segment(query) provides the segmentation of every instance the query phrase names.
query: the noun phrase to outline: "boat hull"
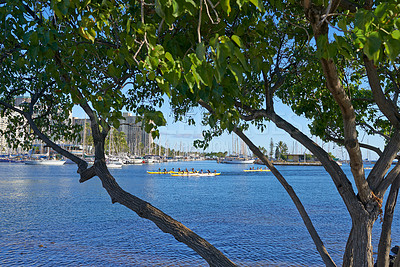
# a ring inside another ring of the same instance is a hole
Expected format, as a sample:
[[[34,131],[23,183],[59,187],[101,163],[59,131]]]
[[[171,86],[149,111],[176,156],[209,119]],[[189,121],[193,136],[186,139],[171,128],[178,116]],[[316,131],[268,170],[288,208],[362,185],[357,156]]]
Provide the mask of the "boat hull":
[[[66,161],[60,160],[32,160],[28,161],[23,162],[28,165],[40,165],[55,166],[59,166],[64,165]]]
[[[187,176],[202,177],[206,177],[217,176],[221,174],[222,173],[190,173],[184,172],[186,173],[181,173],[171,174],[171,176]]]

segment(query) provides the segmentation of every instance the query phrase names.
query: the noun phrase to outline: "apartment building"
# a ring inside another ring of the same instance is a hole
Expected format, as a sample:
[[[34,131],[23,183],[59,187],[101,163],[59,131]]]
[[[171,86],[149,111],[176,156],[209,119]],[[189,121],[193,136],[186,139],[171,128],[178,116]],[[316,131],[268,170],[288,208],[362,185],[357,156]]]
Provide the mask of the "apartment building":
[[[125,137],[128,145],[130,154],[135,155],[140,155],[148,153],[153,142],[151,135],[145,132],[142,126],[142,122],[138,122],[137,119],[138,117],[126,111],[123,115],[124,119],[120,119],[120,126],[117,130],[125,133]],[[82,130],[80,134],[80,141],[75,144],[81,146],[83,145],[84,139],[88,140],[91,138],[87,137],[91,134],[90,126],[89,128],[90,123],[89,119],[87,119],[72,117],[73,125],[78,125],[82,126]],[[86,123],[86,138],[84,135],[85,125]]]

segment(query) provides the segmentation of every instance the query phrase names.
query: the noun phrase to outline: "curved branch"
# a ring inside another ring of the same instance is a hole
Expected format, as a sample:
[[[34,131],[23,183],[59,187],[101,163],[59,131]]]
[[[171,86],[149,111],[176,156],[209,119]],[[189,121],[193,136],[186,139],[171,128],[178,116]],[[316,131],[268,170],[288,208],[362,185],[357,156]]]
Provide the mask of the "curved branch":
[[[378,156],[381,156],[383,152],[381,150],[379,147],[377,147],[367,144],[363,143],[359,143],[360,147],[366,149],[370,150],[378,154]],[[336,138],[332,136],[328,133],[325,130],[326,135],[324,136],[330,141],[332,141],[338,144],[343,145],[345,144],[345,141],[342,139]]]
[[[149,203],[123,190],[108,171],[104,161],[96,161],[94,165],[98,176],[102,182],[102,184],[110,196],[113,203],[119,203],[123,205],[136,213],[141,217],[150,220],[154,223],[164,232],[173,235],[176,240],[185,244],[196,252],[212,266],[220,266],[222,267],[237,266],[207,241],[196,234],[191,230],[182,224],[153,206]]]
[[[398,174],[391,187],[385,207],[385,211],[383,221],[381,234],[379,243],[378,247],[377,266],[380,267],[389,266],[389,256],[391,244],[391,230],[394,212],[397,200],[400,184],[400,177]]]
[[[395,166],[388,174],[385,179],[381,182],[376,190],[375,190],[378,197],[382,198],[384,194],[389,187],[394,181],[400,173],[400,160]]]
[[[358,142],[356,126],[356,117],[354,108],[350,100],[340,82],[336,67],[333,61],[322,58],[320,61],[323,69],[327,84],[326,84],[334,99],[340,108],[343,119],[345,146],[349,154],[351,170],[361,199],[363,203],[366,203],[373,198],[371,189],[370,189],[365,177],[360,146]]]
[[[391,101],[386,98],[383,92],[381,87],[378,73],[374,65],[373,61],[368,59],[368,58],[365,54],[363,57],[368,79],[371,89],[374,98],[379,108],[382,112],[396,128],[400,128],[400,114],[395,104]]]
[[[282,175],[268,159],[260,150],[242,131],[235,127],[233,131],[245,142],[253,153],[268,167],[284,188],[288,194],[291,198],[297,209],[306,227],[316,246],[318,251],[326,266],[336,266],[326,249],[317,232],[303,205],[297,195],[293,189]],[[211,106],[202,100],[198,100],[199,104],[203,107],[207,109],[211,113],[215,113]]]
[[[87,169],[87,162],[76,156],[66,150],[63,149],[59,146],[53,142],[44,134],[39,130],[30,114],[19,109],[5,102],[0,100],[0,105],[2,105],[22,115],[27,119],[28,123],[36,135],[49,146],[55,150],[55,151],[64,156],[70,159],[75,163],[78,165],[78,172],[80,173]]]
[[[386,135],[372,127],[372,126],[366,123],[359,123],[356,125],[362,126],[367,128],[372,132],[375,134],[379,135],[386,139],[388,141],[390,140],[390,136]]]
[[[376,162],[367,179],[367,181],[371,189],[375,192],[379,185],[384,179],[384,176],[387,172],[391,166],[391,164],[396,157],[398,152],[400,149],[400,131],[396,130],[389,142],[386,146],[383,152],[382,156],[380,156],[377,162]],[[381,192],[376,192],[379,194],[384,194]]]
[[[263,117],[267,118],[274,122],[277,127],[283,130],[288,133],[291,137],[300,143],[304,146],[310,151],[320,160],[324,167],[331,176],[333,181],[334,182],[339,193],[347,206],[349,211],[352,211],[351,207],[359,206],[360,204],[354,192],[351,184],[341,168],[337,164],[330,156],[327,152],[320,147],[308,137],[291,124],[279,116],[273,111],[271,107],[266,111],[264,110],[253,110],[249,107],[242,104],[240,104],[240,107],[250,114],[249,119],[253,114],[254,118],[258,118]],[[235,105],[239,105],[238,103]]]

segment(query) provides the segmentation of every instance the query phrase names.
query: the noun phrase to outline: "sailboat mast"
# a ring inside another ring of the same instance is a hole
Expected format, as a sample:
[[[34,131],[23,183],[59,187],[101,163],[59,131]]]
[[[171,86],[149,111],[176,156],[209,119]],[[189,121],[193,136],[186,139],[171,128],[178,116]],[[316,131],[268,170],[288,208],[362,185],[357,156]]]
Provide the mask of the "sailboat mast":
[[[85,154],[86,136],[86,117],[84,120],[84,126],[83,141],[82,156],[83,159]]]

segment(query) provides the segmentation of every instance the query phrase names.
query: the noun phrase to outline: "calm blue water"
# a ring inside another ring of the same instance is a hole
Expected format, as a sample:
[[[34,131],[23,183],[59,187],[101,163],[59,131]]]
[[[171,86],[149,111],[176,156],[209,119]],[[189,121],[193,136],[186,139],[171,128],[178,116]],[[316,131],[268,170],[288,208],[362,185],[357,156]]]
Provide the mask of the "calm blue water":
[[[2,163],[0,167],[0,266],[207,266],[204,260],[171,236],[162,232],[151,222],[140,218],[133,212],[118,204],[112,204],[97,177],[83,184],[78,183],[79,178],[73,165],[57,167],[49,166],[36,166]],[[216,164],[212,162],[177,162],[169,163],[126,167],[110,170],[124,189],[154,205],[181,222],[209,241],[240,266],[324,266],[303,223],[289,197],[271,173],[245,173],[241,170],[250,166]],[[301,198],[330,254],[339,266],[351,223],[344,206],[329,177],[322,167],[277,166]],[[167,175],[149,175],[146,171],[173,167],[219,170],[223,175],[216,177],[174,177]],[[393,244],[400,245],[400,218],[397,211],[393,227]],[[374,236],[374,251],[376,247],[378,237]],[[380,223],[376,222],[375,232],[380,229]],[[349,166],[342,166],[348,174]]]

